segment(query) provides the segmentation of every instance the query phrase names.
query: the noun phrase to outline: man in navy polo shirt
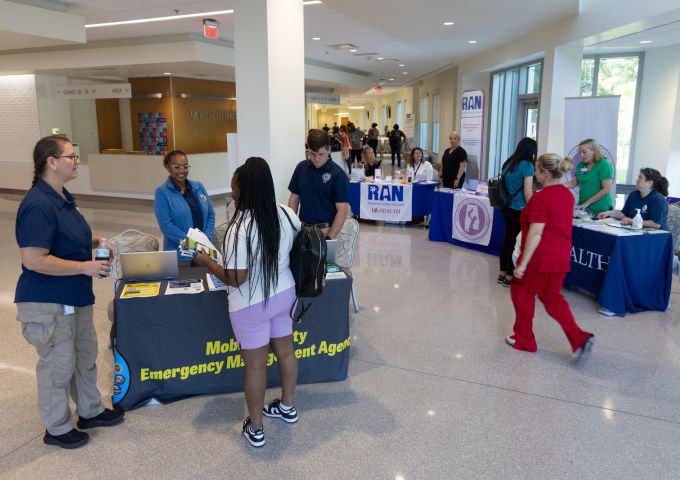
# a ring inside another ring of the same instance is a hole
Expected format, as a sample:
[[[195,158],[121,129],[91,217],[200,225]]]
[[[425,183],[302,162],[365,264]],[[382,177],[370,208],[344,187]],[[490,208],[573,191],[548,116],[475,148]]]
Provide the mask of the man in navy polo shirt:
[[[301,162],[297,165],[288,187],[291,194],[287,205],[295,212],[299,212],[299,216],[303,223],[319,226],[321,228],[329,228],[326,234],[330,239],[335,239],[343,225],[349,210],[348,198],[349,192],[349,183],[347,175],[330,157],[330,140],[328,135],[325,131],[318,129],[312,129],[307,137],[308,151],[308,159]]]

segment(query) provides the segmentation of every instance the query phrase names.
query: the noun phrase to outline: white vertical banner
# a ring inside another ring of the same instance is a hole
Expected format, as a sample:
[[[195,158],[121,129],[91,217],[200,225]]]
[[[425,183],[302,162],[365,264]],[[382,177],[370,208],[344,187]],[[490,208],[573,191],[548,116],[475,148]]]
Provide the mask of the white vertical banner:
[[[581,160],[578,150],[579,143],[585,139],[591,138],[596,140],[607,160],[612,164],[614,173],[614,181],[612,187],[612,199],[616,197],[617,146],[618,138],[618,120],[620,96],[601,96],[599,97],[577,97],[565,98],[565,119],[564,148],[565,154],[574,160],[574,168]]]
[[[475,179],[479,177],[479,167],[482,157],[485,99],[483,90],[468,90],[463,93],[461,101],[461,111],[460,132],[461,138],[460,145],[466,150],[468,157],[468,165],[466,171],[466,177]]]

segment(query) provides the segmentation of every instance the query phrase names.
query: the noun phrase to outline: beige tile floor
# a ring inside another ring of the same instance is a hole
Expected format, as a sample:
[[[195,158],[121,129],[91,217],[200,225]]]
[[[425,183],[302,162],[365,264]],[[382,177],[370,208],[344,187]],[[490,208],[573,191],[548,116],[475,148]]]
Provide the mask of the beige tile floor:
[[[674,278],[671,310],[609,318],[598,315],[595,301],[572,291],[565,292],[581,325],[597,335],[593,353],[584,365],[571,364],[567,340],[541,307],[537,308],[536,327],[539,349],[534,355],[509,349],[502,340],[512,329],[513,313],[509,292],[496,284],[497,258],[444,244],[428,242],[426,229],[362,223],[354,270],[361,309],[350,317],[352,340],[349,376],[345,382],[300,386],[297,401],[301,421],[293,426],[266,420],[267,446],[255,451],[238,435],[245,412],[242,394],[197,397],[162,406],[145,407],[127,413],[125,423],[114,428],[93,430],[88,446],[71,452],[44,445],[37,413],[34,368],[36,354],[21,337],[12,300],[20,265],[14,237],[14,222],[19,196],[0,195],[0,355],[0,479],[68,478],[126,478],[387,479],[529,479],[614,478],[676,479],[680,477],[680,287]],[[108,237],[130,226],[159,234],[151,207],[81,203],[81,209],[95,231]],[[106,346],[109,325],[105,308],[112,295],[111,283],[95,280],[96,305],[95,322],[100,336],[99,385],[107,405],[111,394],[112,358]]]

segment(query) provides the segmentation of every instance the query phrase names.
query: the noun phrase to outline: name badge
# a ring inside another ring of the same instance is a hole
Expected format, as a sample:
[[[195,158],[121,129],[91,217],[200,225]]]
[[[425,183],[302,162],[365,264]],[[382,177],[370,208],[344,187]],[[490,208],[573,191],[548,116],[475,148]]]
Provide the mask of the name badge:
[[[205,195],[203,194],[199,194],[200,199],[204,202],[206,202],[207,199]]]
[[[583,174],[587,173],[588,170],[587,167],[583,167],[580,169],[580,173]]]

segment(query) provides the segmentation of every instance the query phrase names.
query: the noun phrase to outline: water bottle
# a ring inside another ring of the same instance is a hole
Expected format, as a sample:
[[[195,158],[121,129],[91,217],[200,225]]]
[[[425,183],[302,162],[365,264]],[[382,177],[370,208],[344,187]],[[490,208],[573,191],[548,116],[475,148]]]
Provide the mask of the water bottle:
[[[640,213],[641,209],[636,208],[637,213],[633,219],[632,224],[632,228],[635,229],[642,229],[643,227],[643,220]]]
[[[110,257],[110,250],[108,246],[105,238],[101,238],[96,249],[95,260],[103,260],[108,261]]]

